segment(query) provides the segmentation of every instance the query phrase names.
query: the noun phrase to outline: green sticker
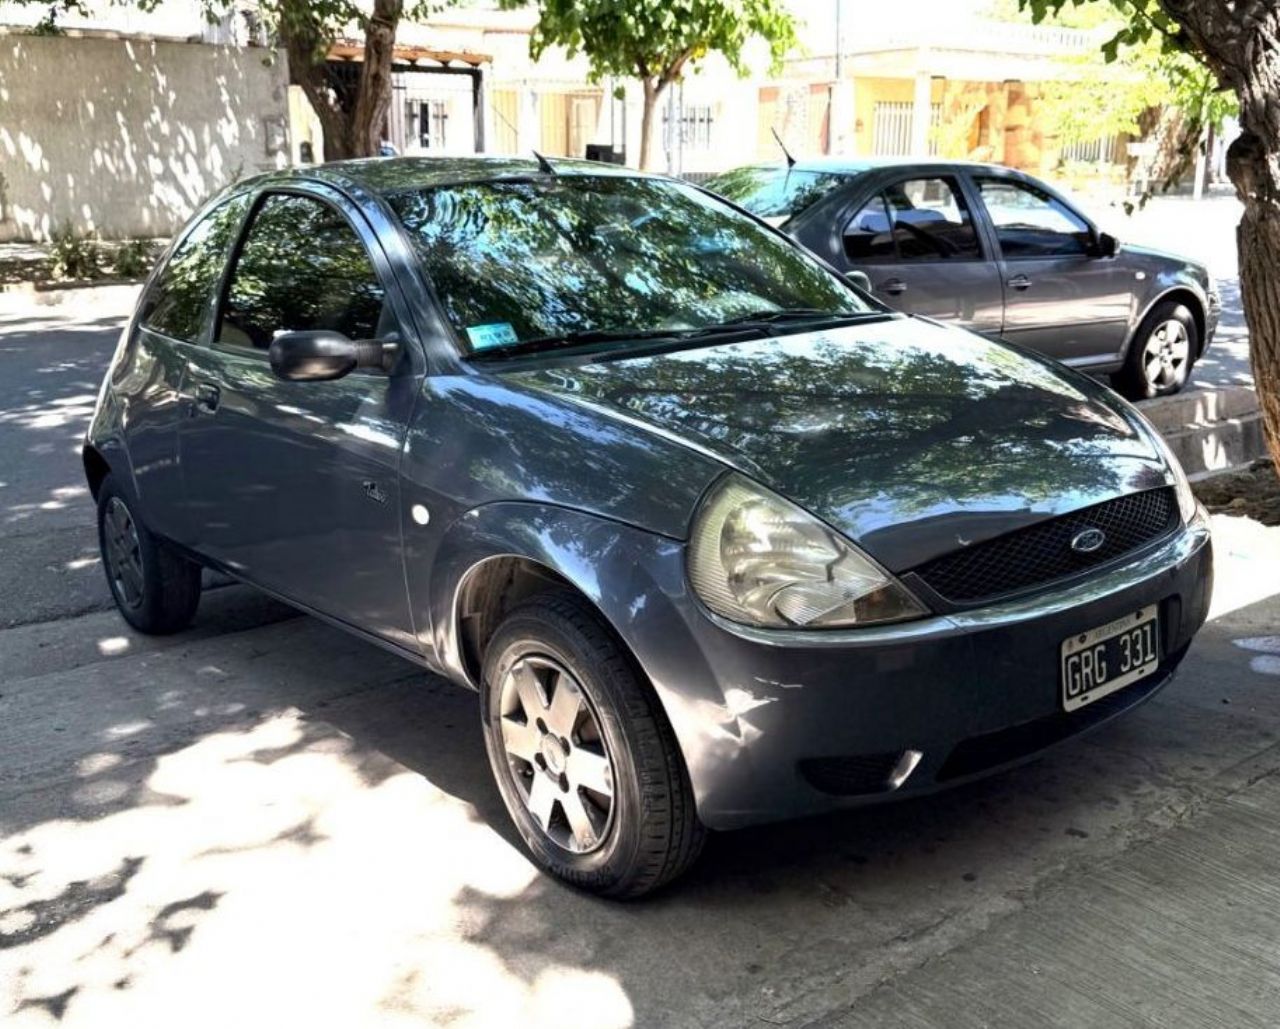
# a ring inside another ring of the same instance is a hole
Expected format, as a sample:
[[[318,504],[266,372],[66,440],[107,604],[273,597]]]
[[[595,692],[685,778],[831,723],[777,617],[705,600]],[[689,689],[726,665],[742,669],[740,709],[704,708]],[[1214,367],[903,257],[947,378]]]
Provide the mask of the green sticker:
[[[468,327],[465,332],[473,349],[480,350],[518,343],[517,335],[511,323],[502,322],[485,324]]]

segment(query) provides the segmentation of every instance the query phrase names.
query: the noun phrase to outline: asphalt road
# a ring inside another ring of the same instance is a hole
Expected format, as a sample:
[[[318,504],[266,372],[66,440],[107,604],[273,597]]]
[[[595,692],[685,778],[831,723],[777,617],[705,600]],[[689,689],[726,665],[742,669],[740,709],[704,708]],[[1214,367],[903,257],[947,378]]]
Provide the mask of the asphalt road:
[[[126,312],[125,296],[104,296],[91,307],[74,299],[59,307],[38,307],[20,297],[0,295],[0,472],[0,568],[4,569],[5,588],[0,595],[0,627],[35,622],[101,608],[109,602],[98,561],[92,504],[84,480],[79,450],[98,390]]]

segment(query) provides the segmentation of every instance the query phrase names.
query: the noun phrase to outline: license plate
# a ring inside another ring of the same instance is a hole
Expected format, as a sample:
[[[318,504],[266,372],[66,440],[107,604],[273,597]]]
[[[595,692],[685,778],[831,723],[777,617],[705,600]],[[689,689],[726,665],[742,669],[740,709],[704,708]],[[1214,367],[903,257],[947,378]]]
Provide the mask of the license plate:
[[[1069,638],[1061,644],[1061,665],[1062,701],[1064,710],[1073,711],[1114,692],[1154,672],[1158,668],[1160,651],[1157,606],[1151,605],[1107,624]]]

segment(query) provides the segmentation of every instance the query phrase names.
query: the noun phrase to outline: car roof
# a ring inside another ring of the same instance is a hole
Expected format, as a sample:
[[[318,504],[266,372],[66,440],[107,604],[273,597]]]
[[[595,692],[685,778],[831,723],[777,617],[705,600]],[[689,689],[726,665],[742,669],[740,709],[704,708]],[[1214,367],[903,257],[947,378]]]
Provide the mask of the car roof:
[[[441,186],[541,176],[543,172],[537,160],[530,158],[490,156],[468,156],[464,157],[389,157],[348,160],[290,169],[258,176],[239,185],[260,185],[304,180],[324,182],[340,188],[355,187],[376,195],[385,196]],[[547,159],[557,176],[602,176],[648,178],[662,178],[614,164],[558,157]]]
[[[907,157],[832,157],[798,158],[790,171],[838,174],[857,176],[875,170],[897,168],[927,169],[931,168],[944,169],[963,168],[1005,174],[1019,174],[1014,170],[1002,165],[973,161]],[[771,162],[761,162],[745,166],[750,168],[786,171],[788,167],[785,159]]]

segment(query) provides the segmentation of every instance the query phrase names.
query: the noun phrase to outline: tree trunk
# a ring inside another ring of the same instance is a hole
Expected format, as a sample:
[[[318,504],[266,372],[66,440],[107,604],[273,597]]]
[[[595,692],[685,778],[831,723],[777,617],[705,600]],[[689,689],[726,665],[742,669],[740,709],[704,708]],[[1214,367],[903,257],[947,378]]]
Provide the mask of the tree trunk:
[[[1241,134],[1228,150],[1227,171],[1245,208],[1238,231],[1239,269],[1244,312],[1249,331],[1251,360],[1268,449],[1276,467],[1280,470],[1280,7],[1272,0],[1235,0],[1231,5],[1218,0],[1160,0],[1162,8],[1183,27],[1179,42],[1203,60],[1224,87],[1234,90],[1239,98]]]
[[[366,29],[364,59],[358,92],[352,118],[351,136],[359,156],[377,156],[385,134],[385,125],[392,98],[392,64],[396,32],[403,8],[403,0],[374,0],[374,8]]]
[[[1264,147],[1259,138],[1247,132],[1234,142],[1228,152],[1227,166],[1230,177],[1245,204],[1245,212],[1237,232],[1241,294],[1250,338],[1250,355],[1267,446],[1276,468],[1280,473],[1280,155],[1274,142],[1271,147]]]
[[[639,165],[641,170],[652,171],[654,117],[658,109],[658,105],[665,90],[665,84],[658,78],[642,78],[643,94],[643,108],[641,126]]]
[[[324,137],[324,157],[326,161],[378,155],[392,95],[391,75],[395,35],[403,8],[403,0],[377,0],[366,28],[364,61],[358,65],[355,90],[343,90],[326,63],[330,40],[307,0],[282,0],[279,36],[288,57],[291,81],[301,87],[320,121]]]

